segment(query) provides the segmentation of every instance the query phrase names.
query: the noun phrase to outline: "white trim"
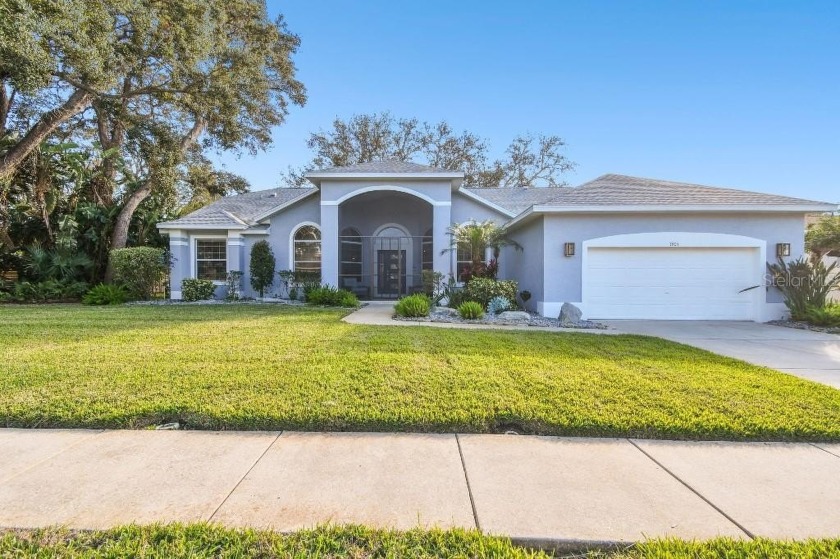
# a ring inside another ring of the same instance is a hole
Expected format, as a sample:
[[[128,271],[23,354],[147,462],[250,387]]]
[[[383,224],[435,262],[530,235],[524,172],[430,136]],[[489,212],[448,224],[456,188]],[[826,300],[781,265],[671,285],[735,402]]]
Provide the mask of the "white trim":
[[[823,204],[815,203],[799,205],[792,204],[780,205],[737,204],[717,205],[705,204],[683,205],[623,205],[559,206],[535,205],[525,210],[504,225],[507,229],[524,221],[535,214],[564,214],[589,213],[736,213],[808,213],[836,211],[837,206],[830,204]]]
[[[291,200],[284,202],[257,216],[253,221],[257,223],[261,222],[288,207],[307,198],[319,190],[314,188],[300,196]]]
[[[321,242],[323,243],[323,234],[320,225],[311,221],[303,221],[294,226],[291,230],[289,238],[289,268],[287,269],[294,271],[295,260],[294,247],[295,235],[300,228],[306,226],[314,226],[321,234]],[[323,245],[322,246],[322,259],[323,257]],[[323,266],[323,260],[322,262],[322,268]]]
[[[241,235],[245,236],[246,235],[269,235],[270,233],[270,228],[266,228],[268,229],[262,229],[246,230],[241,232]]]
[[[468,191],[463,188],[459,188],[456,192],[462,194],[467,197],[475,201],[499,212],[507,216],[512,218],[516,216],[516,214],[496,204],[485,199],[474,193]]]
[[[196,245],[198,240],[223,240],[227,241],[227,235],[200,235],[198,236],[190,236],[190,271],[191,269],[190,279],[197,279],[197,250]],[[228,245],[226,242],[225,251],[225,257],[226,269],[229,257],[228,252]],[[225,285],[224,281],[213,280],[215,285]]]
[[[225,225],[197,224],[179,224],[175,222],[164,222],[159,224],[155,227],[159,230],[201,230],[216,231],[239,230],[245,230],[249,226]]]
[[[757,283],[765,288],[766,258],[767,242],[761,239],[738,235],[714,233],[678,232],[655,232],[615,235],[586,240],[582,242],[581,263],[581,302],[580,307],[585,317],[589,291],[588,260],[590,248],[662,248],[678,250],[688,248],[751,248],[759,251],[755,271]],[[762,320],[766,296],[758,296],[764,293],[764,289],[756,289],[752,295],[752,320]]]
[[[189,246],[189,245],[188,241],[184,240],[171,240],[170,238],[169,245],[172,246]]]
[[[438,201],[421,192],[405,187],[393,185],[379,185],[373,186],[363,187],[352,191],[333,201],[321,201],[321,206],[339,205],[347,200],[360,195],[372,192],[398,192],[414,196],[423,200],[434,206],[451,206],[451,201]]]
[[[381,172],[377,173],[369,172],[347,172],[341,173],[319,172],[313,172],[305,174],[304,177],[308,179],[356,179],[379,178],[429,178],[452,179],[463,179],[465,176],[464,172],[455,171],[451,172]]]

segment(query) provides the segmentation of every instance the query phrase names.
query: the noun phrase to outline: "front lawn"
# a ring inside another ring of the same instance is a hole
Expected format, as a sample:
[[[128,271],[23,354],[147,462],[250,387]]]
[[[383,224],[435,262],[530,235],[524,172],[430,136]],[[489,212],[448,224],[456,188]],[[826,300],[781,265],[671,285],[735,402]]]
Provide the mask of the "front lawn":
[[[249,530],[231,530],[207,524],[128,527],[105,531],[75,532],[62,529],[0,531],[0,557],[56,558],[69,559],[171,558],[210,559],[256,557],[268,559],[297,557],[332,559],[402,558],[549,559],[552,555],[515,546],[508,539],[483,535],[476,531],[452,530],[415,530],[404,532],[371,529],[357,526],[325,527],[288,534]],[[761,539],[742,541],[719,539],[703,542],[672,540],[653,540],[613,551],[570,551],[559,556],[599,559],[716,559],[722,557],[733,559],[823,559],[840,557],[840,539],[811,540],[798,542]]]
[[[562,333],[441,329],[424,327],[364,327],[341,323],[342,311],[264,305],[146,306],[98,308],[67,306],[0,306],[0,426],[137,428],[178,420],[186,428],[494,432],[514,427],[529,433],[691,439],[840,440],[840,394],[838,390],[656,338]]]

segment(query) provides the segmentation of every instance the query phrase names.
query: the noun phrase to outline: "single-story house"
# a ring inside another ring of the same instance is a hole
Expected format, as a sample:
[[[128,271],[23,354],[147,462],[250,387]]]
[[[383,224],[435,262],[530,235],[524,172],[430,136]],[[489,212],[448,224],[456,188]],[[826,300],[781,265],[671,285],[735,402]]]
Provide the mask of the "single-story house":
[[[449,252],[448,226],[470,220],[491,220],[505,227],[524,250],[504,249],[499,260],[499,278],[518,280],[520,288],[533,294],[528,306],[546,316],[556,316],[565,301],[577,305],[589,319],[704,319],[765,321],[783,316],[785,309],[779,292],[768,285],[766,265],[780,255],[793,259],[803,254],[805,214],[837,210],[837,205],[783,196],[609,174],[574,188],[468,188],[463,185],[464,173],[406,162],[384,161],[308,172],[309,188],[276,188],[224,198],[179,219],[157,225],[168,236],[174,261],[171,277],[171,296],[178,300],[183,278],[207,278],[219,283],[217,294],[223,296],[226,271],[242,270],[245,295],[253,295],[248,276],[250,249],[257,240],[266,239],[274,251],[278,269],[319,272],[322,283],[343,287],[369,299],[395,298],[421,289],[423,270],[433,270],[455,278],[472,257],[463,250]]]

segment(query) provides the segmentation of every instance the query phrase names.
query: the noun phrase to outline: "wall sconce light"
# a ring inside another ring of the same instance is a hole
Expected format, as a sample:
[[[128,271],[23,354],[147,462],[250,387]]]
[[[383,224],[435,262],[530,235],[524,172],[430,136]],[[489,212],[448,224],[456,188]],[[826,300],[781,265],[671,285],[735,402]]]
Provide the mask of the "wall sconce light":
[[[564,256],[569,257],[574,256],[575,252],[575,243],[573,242],[568,242],[564,243]]]
[[[790,256],[790,243],[776,243],[776,257],[785,257]]]

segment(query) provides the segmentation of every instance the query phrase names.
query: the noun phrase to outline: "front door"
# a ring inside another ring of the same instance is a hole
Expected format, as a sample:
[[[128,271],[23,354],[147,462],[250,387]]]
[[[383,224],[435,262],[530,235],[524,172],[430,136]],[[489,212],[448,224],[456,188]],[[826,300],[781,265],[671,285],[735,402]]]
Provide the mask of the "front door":
[[[405,267],[406,257],[406,250],[379,250],[377,260],[378,264],[377,277],[377,294],[381,297],[398,297],[402,294],[405,294],[406,278],[406,271]]]

